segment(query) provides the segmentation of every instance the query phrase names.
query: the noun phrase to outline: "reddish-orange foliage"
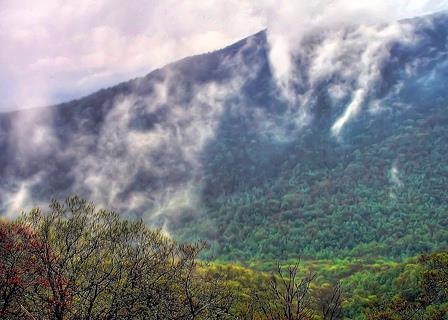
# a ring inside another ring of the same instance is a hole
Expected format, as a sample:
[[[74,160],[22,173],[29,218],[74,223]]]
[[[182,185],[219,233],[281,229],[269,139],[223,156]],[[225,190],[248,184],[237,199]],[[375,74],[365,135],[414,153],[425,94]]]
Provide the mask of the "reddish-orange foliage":
[[[46,244],[39,240],[33,230],[28,227],[19,224],[0,221],[0,318],[9,315],[20,315],[27,302],[34,300],[47,301],[49,309],[53,306],[58,305],[66,307],[70,296],[67,282],[61,275],[49,274],[47,271],[53,262],[51,251],[44,254],[46,248]]]
[[[34,249],[34,245],[38,243],[34,238],[32,230],[21,225],[0,221],[0,317],[11,311],[23,296],[25,290],[32,285],[35,280],[36,270],[37,265],[36,260],[33,254]]]

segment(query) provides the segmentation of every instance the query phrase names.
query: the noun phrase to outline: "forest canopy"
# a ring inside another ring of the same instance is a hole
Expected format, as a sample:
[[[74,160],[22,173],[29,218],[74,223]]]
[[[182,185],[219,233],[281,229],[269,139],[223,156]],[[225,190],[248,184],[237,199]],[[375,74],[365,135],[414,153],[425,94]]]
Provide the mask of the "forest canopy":
[[[292,264],[277,264],[269,273],[236,265],[209,262],[199,259],[199,254],[207,245],[202,242],[191,244],[181,244],[167,237],[159,230],[152,230],[140,221],[130,221],[121,218],[114,212],[97,208],[83,199],[72,197],[61,203],[53,200],[48,211],[33,209],[14,221],[0,221],[0,319],[295,319],[444,319],[448,314],[448,252],[443,252],[422,256],[402,264],[389,265],[385,263],[374,273],[373,265],[359,266],[349,271],[331,273],[322,266],[317,268],[297,262]],[[384,282],[382,287],[374,287],[377,282]]]

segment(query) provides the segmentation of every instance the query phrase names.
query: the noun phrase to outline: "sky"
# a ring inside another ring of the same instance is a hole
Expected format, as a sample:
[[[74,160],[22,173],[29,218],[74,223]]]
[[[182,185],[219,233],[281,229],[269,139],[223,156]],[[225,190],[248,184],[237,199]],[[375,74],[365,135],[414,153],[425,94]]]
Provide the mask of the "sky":
[[[373,23],[416,16],[448,9],[448,0],[389,0],[367,1],[341,0],[256,0],[252,1],[236,0],[187,0],[183,1],[165,0],[130,0],[125,2],[117,0],[0,0],[0,93],[1,97],[0,112],[58,103],[82,96],[129,79],[144,75],[155,69],[187,56],[216,50],[266,28],[272,49],[270,55],[279,77],[288,72],[287,54],[300,42],[300,36],[308,29],[324,24],[330,25],[344,23],[348,21],[359,23]]]

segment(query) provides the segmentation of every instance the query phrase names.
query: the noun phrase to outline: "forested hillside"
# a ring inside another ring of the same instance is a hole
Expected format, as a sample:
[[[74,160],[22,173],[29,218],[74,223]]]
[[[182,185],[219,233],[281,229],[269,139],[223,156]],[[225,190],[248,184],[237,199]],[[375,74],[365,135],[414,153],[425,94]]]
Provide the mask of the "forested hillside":
[[[448,320],[448,10],[448,0],[377,0],[186,1],[146,0],[120,1],[0,0],[0,244],[0,320]],[[136,75],[145,75],[119,83]]]
[[[194,218],[183,232],[216,241],[216,249],[220,256],[230,260],[253,258],[284,259],[300,255],[311,258],[331,258],[345,256],[361,257],[366,255],[400,257],[446,248],[448,244],[448,211],[446,193],[448,182],[448,167],[446,162],[448,133],[445,98],[437,102],[437,98],[425,100],[425,108],[413,110],[397,107],[375,119],[360,119],[355,130],[358,135],[347,137],[343,145],[325,136],[319,129],[309,132],[290,144],[282,146],[283,150],[260,148],[255,142],[242,145],[251,138],[244,139],[245,132],[241,130],[229,131],[220,147],[233,152],[215,152],[216,156],[208,165],[216,170],[211,176],[210,189],[221,188],[223,193],[237,184],[242,190],[227,196],[207,195],[207,207],[200,219]],[[272,157],[263,168],[263,159],[251,161],[251,157],[257,153],[258,147]],[[257,184],[256,180],[262,178],[256,173],[269,171],[272,162],[276,162],[270,169],[276,171],[271,178]],[[222,163],[232,163],[227,171]],[[244,187],[238,183],[257,185]]]
[[[213,252],[224,259],[231,260],[260,259],[285,259],[299,255],[309,258],[321,258],[379,256],[399,258],[446,248],[448,244],[448,217],[446,191],[448,180],[447,151],[448,129],[446,80],[448,73],[446,16],[438,16],[424,27],[417,23],[417,34],[421,41],[419,45],[398,43],[392,45],[389,57],[381,68],[382,79],[372,90],[363,112],[346,125],[341,135],[335,137],[331,132],[337,115],[326,90],[326,82],[317,94],[313,123],[296,133],[294,127],[270,127],[260,135],[258,124],[250,118],[230,113],[221,122],[217,138],[208,144],[205,161],[206,183],[203,193],[203,205],[200,217],[193,216],[186,226],[182,220],[176,225],[185,239],[206,238],[214,243]]]
[[[351,25],[338,30],[322,30],[304,36],[300,53],[294,57],[294,75],[285,86],[280,82],[270,61],[266,30],[221,50],[185,59],[138,78],[61,105],[0,114],[0,205],[7,216],[14,216],[24,208],[77,194],[131,217],[140,217],[150,225],[163,228],[178,240],[206,240],[212,245],[206,256],[227,260],[249,261],[296,258],[325,259],[348,257],[374,257],[403,258],[448,247],[446,187],[448,175],[447,156],[448,121],[447,106],[448,51],[447,47],[448,15],[442,13],[386,25]]]

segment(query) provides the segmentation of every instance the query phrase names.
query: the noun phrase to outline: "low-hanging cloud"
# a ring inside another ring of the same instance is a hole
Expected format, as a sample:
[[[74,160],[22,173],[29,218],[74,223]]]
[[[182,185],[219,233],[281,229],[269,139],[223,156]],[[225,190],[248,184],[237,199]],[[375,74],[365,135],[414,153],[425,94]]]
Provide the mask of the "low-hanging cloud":
[[[264,45],[249,41],[229,57],[224,57],[217,64],[215,72],[228,75],[224,82],[214,79],[201,83],[186,84],[189,74],[185,74],[177,67],[164,69],[160,77],[141,78],[129,83],[129,90],[121,94],[113,95],[102,105],[93,105],[91,109],[100,108],[104,114],[104,119],[94,124],[99,128],[93,133],[75,129],[65,139],[69,140],[60,145],[56,136],[59,132],[52,129],[52,114],[48,108],[17,113],[17,124],[23,123],[24,127],[17,126],[12,130],[11,145],[18,145],[17,155],[23,153],[24,168],[41,160],[39,155],[32,150],[41,150],[43,162],[50,158],[55,164],[69,164],[62,174],[73,179],[66,190],[56,190],[56,197],[75,193],[95,201],[99,205],[115,209],[119,212],[133,216],[139,216],[149,223],[164,227],[168,220],[181,212],[198,208],[204,176],[202,156],[207,143],[214,138],[224,109],[232,107],[243,109],[241,105],[236,106],[242,86],[256,74],[259,64],[257,58]],[[14,176],[10,183],[2,188],[0,202],[11,216],[38,203],[35,198],[40,198],[34,191],[50,184],[52,164],[39,166],[36,172],[21,179]],[[77,126],[83,128],[83,122],[91,120],[88,115],[85,119],[82,113],[75,112]],[[251,49],[250,67],[244,62],[242,54],[247,47]],[[41,145],[40,132],[46,133]],[[71,130],[62,125],[59,130]]]
[[[270,48],[270,62],[275,79],[285,98],[297,110],[298,119],[303,119],[309,107],[313,104],[312,97],[318,84],[337,75],[339,79],[335,81],[330,92],[336,104],[349,96],[349,100],[340,116],[333,124],[330,132],[340,140],[343,127],[352,119],[358,115],[367,97],[380,79],[380,70],[384,62],[388,57],[391,45],[395,42],[413,42],[412,27],[404,23],[397,23],[401,19],[448,8],[448,1],[426,1],[384,0],[372,2],[343,0],[293,1],[282,1],[263,1],[263,10],[267,17],[268,37]],[[313,37],[323,39],[321,44],[313,47],[308,43]],[[303,64],[297,63],[298,60],[306,61],[310,66],[304,78]],[[306,94],[297,94],[297,86],[306,87]]]

